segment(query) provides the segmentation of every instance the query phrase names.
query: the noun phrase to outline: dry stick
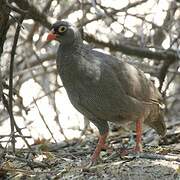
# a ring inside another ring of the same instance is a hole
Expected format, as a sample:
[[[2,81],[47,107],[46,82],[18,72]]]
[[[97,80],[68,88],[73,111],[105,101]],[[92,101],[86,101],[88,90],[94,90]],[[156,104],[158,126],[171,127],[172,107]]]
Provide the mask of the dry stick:
[[[17,131],[22,137],[22,138],[30,150],[31,148],[31,147],[28,143],[26,139],[23,135],[20,128],[17,125],[14,118],[13,113],[13,96],[12,98],[13,92],[13,72],[14,58],[17,44],[20,31],[21,27],[22,27],[22,23],[25,16],[28,11],[23,10],[19,8],[15,7],[14,6],[10,4],[8,0],[6,0],[6,4],[14,11],[20,14],[20,19],[18,23],[15,35],[12,49],[11,54],[10,68],[9,83],[9,104],[8,102],[4,96],[3,97],[3,101],[7,110],[8,113],[10,117],[11,128],[12,140],[12,144],[13,152],[15,152],[15,140],[14,127],[15,127]]]
[[[44,117],[41,112],[39,108],[35,99],[33,97],[33,100],[39,113],[39,114],[45,125],[52,137],[55,142],[56,144],[57,142],[55,138],[54,138],[53,134],[48,126],[48,125],[45,120]]]
[[[9,110],[10,122],[12,138],[11,142],[12,144],[13,151],[15,154],[15,142],[14,131],[15,121],[13,113],[13,74],[14,58],[17,44],[20,31],[21,27],[18,23],[15,35],[13,44],[11,54],[10,68],[9,83]],[[20,22],[22,24],[24,17],[25,16],[21,15]]]
[[[35,176],[35,175],[34,171],[30,170],[26,170],[18,168],[14,167],[16,168],[12,167],[1,167],[1,170],[7,172],[5,171],[10,172],[13,174],[13,175],[7,179],[14,179],[12,178],[17,179],[15,178],[20,172],[21,175],[25,175],[26,179],[28,175],[29,176]]]
[[[63,87],[64,86],[60,86],[59,84],[59,86],[54,89],[55,90],[49,91],[47,93],[40,96],[36,98],[36,102],[38,100],[40,100],[45,97],[52,94],[52,93],[56,93],[59,89]],[[33,103],[33,101],[26,106],[29,107],[33,104]]]
[[[65,134],[60,122],[58,114],[59,114],[59,110],[58,112],[57,106],[54,98],[54,102],[53,106],[55,113],[56,111],[55,121],[57,124],[59,128],[60,132],[63,136],[65,139],[65,141],[68,141],[68,139],[66,135]]]
[[[174,161],[180,162],[180,157],[179,156],[165,155],[158,154],[146,153],[139,153],[139,157],[141,158],[150,159],[159,160]]]
[[[24,15],[29,11],[23,10],[12,5],[9,1],[10,0],[6,0],[6,5],[12,10],[22,15]],[[22,22],[17,23],[21,26]]]
[[[1,159],[5,156],[7,148],[8,145],[11,140],[12,136],[11,134],[8,141],[6,141],[6,144],[4,148],[0,154],[0,159]],[[2,141],[1,140],[1,142],[2,142]]]
[[[41,112],[36,102],[38,101],[33,98],[33,102],[34,102],[38,110],[39,114],[45,125],[49,132],[50,132],[51,136],[55,142],[56,144],[57,142],[55,138],[54,138],[53,134],[47,124],[42,113]],[[34,50],[34,55],[36,56],[39,61],[40,59],[36,52]],[[32,75],[34,80],[37,82],[37,80],[38,79],[34,78],[34,75],[32,71],[31,73]],[[41,65],[44,71],[44,67],[41,63]]]
[[[33,167],[31,166],[44,168],[48,167],[48,165],[44,163],[35,161],[20,157],[9,155],[6,154],[5,156],[6,158],[11,160],[15,160],[26,163],[30,166]]]
[[[164,52],[164,50],[162,51],[158,51],[156,48],[156,51],[151,50],[147,48],[140,48],[135,46],[129,45],[126,44],[128,43],[120,42],[115,44],[111,41],[106,43],[106,42],[98,40],[93,36],[86,33],[84,33],[85,35],[83,39],[87,41],[92,43],[93,42],[97,45],[109,47],[111,49],[109,50],[119,51],[125,54],[133,56],[142,57],[142,58],[146,57],[151,59],[160,60],[166,61],[170,59],[178,61],[177,60],[180,58],[176,55],[178,54],[172,49]],[[37,21],[43,25],[48,28],[50,28],[51,25],[47,19],[43,17],[46,16],[38,10],[31,4],[31,8],[28,10],[32,12],[28,14],[31,18]],[[138,1],[134,3],[130,3],[129,5],[124,8],[120,9],[121,12],[133,7],[141,4],[147,2],[147,0],[141,0],[143,1]],[[24,5],[27,7],[29,7],[29,5],[28,1],[23,0],[19,0],[15,3],[21,7]],[[101,5],[96,2],[96,4],[100,6]]]
[[[8,135],[0,135],[0,140],[2,138],[9,137],[12,135],[10,134]],[[23,136],[21,135],[14,135],[14,137],[21,137]],[[22,137],[28,138],[33,138],[30,136],[24,136]]]
[[[1,142],[6,142],[6,144],[3,150],[0,155],[0,159],[2,159],[2,158],[5,154],[7,150],[7,147],[10,141],[11,141],[12,135],[11,133],[9,136],[9,139],[6,141],[0,141]],[[8,101],[5,99],[4,98],[5,98],[3,93],[3,100],[4,105],[7,110],[8,111],[9,111],[8,109],[9,105],[8,107]],[[16,137],[15,134],[14,137]],[[1,136],[3,136],[2,134]]]
[[[97,15],[100,16],[105,16],[105,13],[101,10],[97,8],[96,1],[95,0],[91,0],[91,3],[94,8]]]
[[[68,141],[68,139],[65,134],[60,122],[59,118],[58,114],[59,116],[59,112],[56,104],[55,97],[55,93],[56,93],[54,90],[54,102],[53,106],[54,110],[56,113],[56,115],[55,120],[59,127],[60,133],[62,134],[66,141]],[[57,75],[56,77],[56,81],[55,79],[56,84],[58,84],[57,79]]]
[[[58,115],[58,111],[56,105],[56,103],[54,103],[53,107],[56,113],[55,121],[58,125],[61,133],[64,137],[67,142],[68,140],[68,139],[65,135],[62,127],[59,120]],[[54,94],[57,90],[58,89],[62,87],[63,86],[57,86],[59,87],[54,90],[49,92],[42,96],[41,95],[42,98],[49,94],[50,96],[53,91]],[[41,60],[35,51],[34,52],[33,50],[34,54],[40,63]],[[44,71],[44,67],[41,63],[41,65]],[[39,100],[40,98],[39,96],[37,99],[36,97],[36,102],[38,98]],[[58,84],[57,81],[57,77],[56,80],[56,84]],[[35,77],[33,73],[32,72],[33,77]],[[37,81],[35,78],[33,79],[36,81]],[[34,103],[34,100],[33,101]],[[43,115],[42,116],[43,118]]]
[[[165,96],[166,92],[169,87],[169,86],[171,83],[175,78],[177,74],[176,75],[176,71],[177,73],[180,66],[177,66],[176,70],[173,74],[171,78],[167,84],[162,94],[163,94],[163,98]]]
[[[17,131],[21,136],[27,146],[30,150],[32,150],[31,146],[29,144],[26,139],[23,135],[20,128],[18,127],[15,121],[14,120],[14,125]],[[7,100],[4,95],[3,93],[3,103],[8,113],[9,114],[10,114],[9,105]]]

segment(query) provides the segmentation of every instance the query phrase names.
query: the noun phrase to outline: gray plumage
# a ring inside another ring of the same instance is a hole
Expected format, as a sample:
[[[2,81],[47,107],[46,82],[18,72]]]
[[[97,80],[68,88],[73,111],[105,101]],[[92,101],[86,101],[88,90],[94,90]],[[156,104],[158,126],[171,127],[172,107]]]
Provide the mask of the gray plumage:
[[[57,69],[70,100],[74,107],[91,121],[92,121],[99,130],[100,134],[102,135],[108,131],[108,125],[107,121],[111,121],[115,123],[122,123],[130,121],[137,121],[137,119],[142,118],[145,123],[155,129],[159,135],[165,136],[166,130],[163,115],[163,109],[161,108],[162,98],[160,94],[151,81],[147,79],[142,71],[129,64],[122,61],[112,56],[93,50],[86,45],[84,45],[79,32],[75,27],[68,23],[63,21],[59,21],[52,26],[53,31],[57,34],[57,39],[60,43],[60,45],[57,54]],[[67,27],[64,32],[59,32],[59,26]]]

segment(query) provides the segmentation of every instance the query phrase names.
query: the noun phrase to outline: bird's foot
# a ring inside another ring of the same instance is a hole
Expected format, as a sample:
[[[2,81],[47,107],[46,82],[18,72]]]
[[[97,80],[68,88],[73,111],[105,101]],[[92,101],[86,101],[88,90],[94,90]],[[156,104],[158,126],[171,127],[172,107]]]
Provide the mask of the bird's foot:
[[[123,156],[128,156],[130,154],[137,154],[144,151],[143,150],[143,149],[141,144],[136,144],[136,146],[131,148],[121,148],[120,150],[120,154],[123,158]]]
[[[112,150],[113,151],[111,147],[110,147],[106,144],[100,144],[98,143],[94,152],[91,158],[92,163],[93,162],[96,162],[99,158],[99,157],[101,150],[105,150],[109,153],[107,154],[112,154]]]
[[[141,142],[140,144],[136,144],[135,148],[134,149],[135,152],[138,153],[143,152],[143,148]]]
[[[108,133],[106,133],[102,135],[99,137],[99,140],[95,150],[91,158],[92,163],[93,162],[96,162],[99,157],[101,150],[107,150],[107,151],[110,155],[112,152],[112,148],[111,148],[105,143]]]

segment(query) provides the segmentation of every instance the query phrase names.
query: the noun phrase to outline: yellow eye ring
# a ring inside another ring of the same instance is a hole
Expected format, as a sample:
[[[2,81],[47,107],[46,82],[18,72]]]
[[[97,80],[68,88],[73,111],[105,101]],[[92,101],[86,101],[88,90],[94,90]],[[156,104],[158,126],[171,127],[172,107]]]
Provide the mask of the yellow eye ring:
[[[67,29],[67,27],[65,26],[60,26],[58,29],[59,32],[62,33],[66,31]]]

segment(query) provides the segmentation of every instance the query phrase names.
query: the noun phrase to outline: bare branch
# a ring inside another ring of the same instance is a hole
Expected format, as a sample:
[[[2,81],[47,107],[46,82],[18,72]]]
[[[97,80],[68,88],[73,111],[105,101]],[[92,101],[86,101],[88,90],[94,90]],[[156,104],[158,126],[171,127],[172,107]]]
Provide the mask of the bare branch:
[[[10,68],[9,83],[9,112],[11,128],[12,138],[12,142],[13,152],[15,152],[15,145],[14,128],[15,120],[13,114],[13,75],[14,59],[15,53],[19,35],[21,27],[19,24],[18,24],[15,35],[13,44],[11,54]],[[20,22],[22,24],[24,18],[24,14],[23,16],[22,14]]]
[[[143,58],[147,58],[157,60],[169,61],[168,60],[172,61],[176,61],[180,58],[179,57],[177,53],[177,52],[171,49],[166,51],[166,50],[157,51],[148,49],[149,48],[143,48],[135,46],[127,45],[124,43],[118,42],[120,43],[116,44],[112,42],[105,42],[101,40],[96,39],[93,35],[90,35],[86,33],[84,33],[84,38],[87,42],[92,43],[92,42],[101,47],[109,47],[111,51],[118,51],[128,55],[130,55]]]
[[[41,112],[39,108],[35,99],[33,97],[34,103],[36,106],[36,107],[38,110],[40,116],[43,121],[43,122],[51,135],[52,139],[56,142],[54,143],[57,143],[56,139],[55,139],[53,134],[45,120],[44,117]]]
[[[20,14],[24,15],[28,12],[26,10],[22,10],[22,9],[16,7],[9,3],[9,0],[6,0],[6,3],[9,8],[14,11]]]

